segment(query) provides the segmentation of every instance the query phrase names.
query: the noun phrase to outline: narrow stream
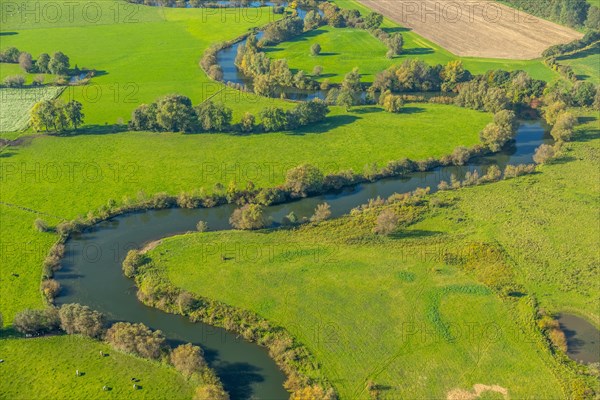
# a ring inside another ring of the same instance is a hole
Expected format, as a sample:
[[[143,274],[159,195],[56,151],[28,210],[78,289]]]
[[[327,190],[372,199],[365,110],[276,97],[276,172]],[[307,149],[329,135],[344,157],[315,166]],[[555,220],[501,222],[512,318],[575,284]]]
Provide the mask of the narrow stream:
[[[264,348],[237,338],[225,330],[200,323],[191,323],[184,317],[165,313],[159,310],[145,306],[137,300],[133,281],[126,278],[121,271],[121,264],[128,250],[141,247],[146,243],[168,236],[195,230],[196,223],[200,220],[206,221],[211,230],[231,229],[228,220],[235,207],[231,205],[205,209],[178,209],[154,210],[123,215],[101,223],[94,228],[72,237],[66,244],[66,253],[62,269],[54,275],[63,288],[58,304],[77,302],[89,306],[106,314],[113,321],[141,322],[154,329],[160,329],[172,344],[188,341],[204,347],[210,365],[215,369],[233,400],[246,399],[285,399],[290,396],[282,387],[285,377],[268,355]],[[312,216],[316,206],[326,201],[330,204],[333,217],[341,216],[372,198],[411,191],[418,187],[430,187],[434,192],[440,180],[449,180],[450,175],[455,174],[460,180],[467,171],[477,170],[482,173],[491,165],[497,165],[501,168],[507,165],[531,162],[534,151],[541,143],[550,143],[551,139],[540,122],[522,122],[515,141],[501,152],[491,156],[481,157],[466,167],[442,167],[433,171],[414,173],[402,178],[388,179],[359,185],[331,194],[308,198],[289,203],[268,207],[265,212],[275,226],[292,210],[299,218]]]

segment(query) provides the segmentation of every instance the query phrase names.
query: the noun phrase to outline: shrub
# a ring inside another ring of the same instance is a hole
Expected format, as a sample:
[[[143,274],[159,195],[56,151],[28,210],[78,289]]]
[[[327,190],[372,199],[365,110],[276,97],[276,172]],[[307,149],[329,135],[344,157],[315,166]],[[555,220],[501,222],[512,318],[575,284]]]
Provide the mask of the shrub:
[[[567,107],[565,103],[561,101],[555,101],[544,109],[544,117],[546,121],[549,125],[554,125],[557,119],[560,114],[566,111]]]
[[[381,212],[377,218],[376,225],[374,229],[374,233],[381,235],[388,235],[392,233],[397,229],[398,225],[399,219],[395,212],[390,209],[386,209]]]
[[[147,257],[139,252],[138,250],[129,250],[124,261],[123,260],[122,268],[123,272],[126,277],[131,278],[135,276],[139,267],[147,262]]]
[[[310,220],[313,222],[319,222],[323,221],[327,219],[331,216],[331,208],[329,204],[325,202],[326,203],[319,204],[316,208],[314,214],[311,218]]]
[[[337,398],[335,394],[332,389],[326,390],[321,387],[322,386],[315,385],[311,386],[306,386],[296,391],[291,395],[290,400],[334,400]]]
[[[232,226],[237,229],[248,230],[260,229],[266,226],[266,221],[263,214],[264,208],[257,204],[247,204],[242,207],[234,211],[229,221]]]
[[[312,45],[310,49],[310,52],[312,56],[317,56],[320,54],[321,50],[321,46],[317,43],[316,43]]]
[[[52,302],[56,296],[57,296],[60,291],[60,283],[57,281],[53,279],[46,279],[41,282],[41,290],[47,300]]]
[[[118,350],[134,354],[149,359],[159,359],[165,348],[165,339],[161,331],[152,331],[142,323],[134,324],[124,322],[118,322],[111,326],[106,333],[106,341]]]
[[[317,193],[322,190],[324,179],[323,173],[316,167],[309,164],[303,164],[288,171],[286,175],[285,188],[296,195],[305,196],[313,193]]]
[[[59,323],[57,310],[53,307],[49,307],[43,310],[33,309],[26,309],[16,315],[13,321],[13,325],[17,331],[24,334],[35,335],[53,331],[58,327]]]
[[[216,104],[209,100],[208,100],[195,107],[199,124],[204,131],[216,131],[221,132],[227,130],[231,124],[232,116],[232,110],[222,104]]]
[[[400,113],[401,109],[404,104],[404,102],[401,96],[397,95],[390,94],[386,94],[383,98],[382,105],[385,111],[392,113]]]
[[[455,148],[451,155],[451,159],[454,165],[461,166],[465,164],[469,159],[470,158],[470,154],[469,150],[465,147],[464,146],[460,146]]]
[[[208,384],[209,385],[204,385],[197,388],[193,398],[193,400],[229,400],[228,394],[220,387],[216,385]]]
[[[34,222],[34,227],[37,231],[42,232],[46,232],[48,231],[48,227],[47,223],[43,220],[38,218]]]
[[[248,112],[245,112],[241,119],[240,126],[241,131],[244,132],[248,133],[253,131],[255,126],[255,119],[254,115]]]
[[[203,357],[203,352],[201,348],[188,343],[179,346],[171,351],[170,356],[170,362],[177,370],[187,377],[188,377],[194,373],[198,373],[206,364],[206,363]]]
[[[208,230],[208,226],[207,222],[201,220],[197,223],[196,228],[198,232],[204,232]]]
[[[25,83],[25,79],[23,76],[19,75],[14,75],[10,76],[7,76],[4,80],[3,82],[6,87],[13,88],[18,88],[23,87]]]
[[[544,164],[553,159],[556,155],[554,147],[546,144],[541,144],[536,150],[533,159],[537,164]]]
[[[574,128],[577,123],[577,119],[574,115],[569,112],[562,112],[558,117],[555,124],[552,129],[551,132],[552,137],[558,142],[563,141],[570,141],[574,134]]]
[[[105,318],[103,314],[97,311],[90,309],[89,307],[74,303],[75,304],[64,304],[59,310],[60,325],[62,330],[69,334],[81,334],[90,337],[100,337],[103,333]]]
[[[286,113],[283,109],[276,107],[268,107],[261,111],[260,115],[262,122],[263,129],[267,132],[272,131],[278,131],[283,130],[287,127],[288,123],[288,117]]]
[[[321,75],[323,71],[323,67],[318,65],[313,68],[312,75],[317,76],[317,77]]]

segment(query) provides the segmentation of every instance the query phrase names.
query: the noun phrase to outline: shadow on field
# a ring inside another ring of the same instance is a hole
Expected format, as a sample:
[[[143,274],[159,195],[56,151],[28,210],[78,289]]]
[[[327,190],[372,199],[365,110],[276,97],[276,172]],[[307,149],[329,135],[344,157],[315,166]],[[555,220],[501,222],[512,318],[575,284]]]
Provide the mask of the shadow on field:
[[[405,49],[402,51],[402,55],[407,55],[411,56],[422,55],[430,54],[434,53],[434,50],[430,48],[407,48],[409,49]]]
[[[360,118],[355,116],[349,115],[337,115],[335,116],[327,117],[324,122],[314,125],[310,125],[301,129],[294,131],[289,132],[288,135],[295,135],[316,134],[325,133],[335,128],[350,124],[354,122]]]
[[[63,134],[53,136],[62,136],[67,137],[85,135],[98,135],[113,134],[120,133],[128,131],[127,125],[111,124],[113,125],[97,125],[86,125],[82,127],[75,131],[70,131]]]
[[[0,36],[11,36],[19,34],[16,32],[0,32]]]
[[[394,239],[411,239],[422,238],[441,235],[444,233],[440,231],[418,230],[402,230],[404,231],[399,231],[388,236]]]
[[[385,32],[390,33],[388,34],[399,32],[407,32],[412,31],[412,29],[403,27],[392,27],[388,28],[382,28]]]
[[[425,109],[420,107],[404,107],[402,108],[401,109],[401,114],[413,114],[425,112]]]

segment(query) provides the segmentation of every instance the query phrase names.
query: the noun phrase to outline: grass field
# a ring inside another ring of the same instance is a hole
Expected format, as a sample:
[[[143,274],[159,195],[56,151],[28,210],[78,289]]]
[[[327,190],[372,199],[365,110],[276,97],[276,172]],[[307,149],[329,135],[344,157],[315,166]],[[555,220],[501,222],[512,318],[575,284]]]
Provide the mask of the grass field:
[[[173,368],[160,363],[143,359],[115,351],[106,344],[77,336],[56,336],[52,337],[29,339],[0,339],[0,351],[3,359],[0,383],[0,398],[5,399],[84,399],[128,398],[133,399],[190,399],[195,389],[194,383],[187,380]],[[140,390],[133,390],[131,380],[132,376],[139,379]],[[100,350],[109,355],[105,357],[99,357]],[[82,376],[76,377],[75,370],[81,371]],[[108,386],[109,391],[102,391],[103,386]]]
[[[310,74],[316,65],[323,66],[323,74],[318,80],[328,79],[332,82],[341,82],[345,74],[358,66],[365,82],[371,82],[377,73],[408,58],[419,58],[432,65],[439,64],[443,65],[458,58],[462,60],[465,68],[478,75],[492,69],[517,70],[527,71],[533,78],[551,81],[557,78],[558,74],[546,66],[540,59],[532,60],[512,60],[488,58],[460,57],[392,21],[385,19],[382,27],[389,32],[400,31],[404,38],[404,53],[392,59],[386,59],[387,46],[364,30],[324,26],[315,31],[311,31],[291,40],[266,49],[270,57],[287,59],[290,67],[296,70],[303,70]],[[371,10],[353,0],[339,0],[335,2],[342,8],[358,9],[363,15],[367,15]],[[310,55],[310,47],[315,43],[319,43],[323,49],[321,55],[315,57]]]
[[[110,198],[120,202],[125,195],[135,199],[139,191],[151,194],[164,191],[175,194],[200,188],[210,191],[217,182],[226,185],[234,179],[241,188],[251,179],[257,186],[271,187],[283,183],[286,170],[303,163],[312,163],[329,172],[352,168],[360,172],[369,161],[383,163],[405,157],[420,159],[448,154],[458,145],[472,145],[478,142],[478,132],[492,119],[489,114],[443,105],[419,104],[407,107],[407,114],[384,113],[373,107],[358,108],[348,115],[340,115],[338,109],[325,125],[294,134],[274,133],[241,137],[223,134],[197,135],[163,134],[139,132],[111,134],[85,134],[69,137],[38,137],[5,151],[2,160],[2,201],[47,213],[60,218],[70,219],[106,204]],[[1,236],[3,243],[40,243],[43,247],[42,254],[28,255],[30,262],[24,262],[20,251],[5,254],[0,276],[14,284],[0,286],[1,310],[9,321],[19,309],[41,303],[38,291],[41,262],[53,238],[33,230],[33,221],[39,217],[55,224],[56,218],[37,215],[1,205],[0,221],[2,225]],[[381,124],[393,125],[394,129],[380,130]],[[453,113],[453,120],[445,118],[449,112]],[[48,196],[61,200],[48,202]],[[19,278],[10,277],[12,273],[20,274]]]
[[[452,389],[469,389],[476,383],[495,384],[507,389],[511,398],[561,398],[560,384],[549,368],[550,357],[539,353],[519,328],[514,314],[491,292],[458,270],[438,260],[440,248],[459,248],[464,244],[441,226],[431,230],[410,229],[389,239],[377,239],[370,231],[373,222],[346,218],[315,228],[302,228],[294,232],[280,231],[264,233],[232,232],[185,235],[167,239],[149,254],[159,271],[163,271],[176,286],[255,312],[285,327],[311,350],[322,364],[325,375],[333,382],[343,399],[366,399],[365,386],[369,379],[384,388],[381,398],[444,398]],[[202,249],[227,249],[229,261],[223,262],[219,252],[203,253]],[[453,339],[446,339],[444,326],[436,322],[435,315],[451,327]]]
[[[589,81],[597,85],[600,84],[599,65],[600,67],[600,45],[596,45],[596,47],[587,50],[565,58],[558,58],[558,62],[561,64],[568,65],[572,67],[578,79]]]
[[[0,102],[2,110],[0,112],[0,132],[12,132],[22,130],[27,127],[30,117],[30,111],[36,103],[44,100],[53,99],[59,95],[63,90],[61,87],[47,86],[46,87],[14,89],[4,88],[0,88]]]

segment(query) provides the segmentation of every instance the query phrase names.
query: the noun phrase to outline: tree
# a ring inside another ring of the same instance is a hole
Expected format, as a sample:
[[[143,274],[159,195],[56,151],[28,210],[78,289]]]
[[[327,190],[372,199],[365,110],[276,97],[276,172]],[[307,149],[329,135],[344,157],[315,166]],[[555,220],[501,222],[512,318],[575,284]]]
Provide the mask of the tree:
[[[404,104],[402,97],[397,95],[394,95],[388,92],[382,95],[381,103],[383,107],[387,112],[394,113],[399,113]]]
[[[325,202],[326,203],[318,204],[313,215],[310,220],[312,221],[310,222],[319,222],[323,221],[327,219],[331,216],[331,208],[329,204]]]
[[[392,233],[397,229],[399,221],[398,217],[394,211],[390,209],[386,209],[381,212],[377,218],[376,225],[374,229],[374,233],[381,235],[388,235]]]
[[[20,68],[25,72],[31,72],[33,67],[33,60],[31,54],[26,52],[22,52],[19,56],[18,60]]]
[[[574,134],[574,128],[577,123],[577,119],[574,115],[569,112],[562,112],[558,117],[555,124],[552,129],[551,132],[552,137],[558,142],[563,141],[570,141]]]
[[[4,86],[11,88],[18,88],[23,87],[25,82],[25,78],[23,76],[19,75],[13,75],[11,76],[7,76],[3,81]]]
[[[309,164],[303,164],[288,171],[286,175],[285,188],[296,195],[305,196],[322,191],[324,179],[323,173],[316,167]]]
[[[54,307],[48,307],[44,310],[32,309],[27,309],[17,313],[13,321],[13,325],[17,331],[24,334],[34,335],[54,331],[59,325],[58,313]]]
[[[533,159],[537,164],[544,164],[553,159],[556,155],[554,147],[546,144],[541,144],[536,150]]]
[[[65,113],[67,117],[68,123],[76,129],[82,124],[85,116],[82,111],[83,106],[80,102],[75,100],[71,100],[64,106]]]
[[[17,63],[20,55],[21,53],[17,48],[13,47],[9,47],[0,55],[0,59],[2,62],[11,63]]]
[[[48,131],[53,128],[56,129],[56,116],[57,110],[54,101],[50,100],[44,100],[34,105],[31,112],[31,121],[33,129],[39,132],[44,129]]]
[[[341,89],[337,98],[337,104],[345,107],[348,111],[351,106],[355,105],[360,104],[361,100],[362,89],[361,82],[361,77],[358,71],[358,68],[354,68],[351,72],[346,75],[341,85]]]
[[[442,85],[442,90],[447,92],[455,89],[457,84],[465,81],[470,79],[470,74],[464,68],[461,60],[455,60],[447,63],[441,71],[440,75],[443,80]]]
[[[196,228],[198,232],[204,232],[208,230],[208,226],[207,222],[201,220],[196,224]]]
[[[60,325],[62,330],[69,334],[81,334],[93,338],[102,336],[105,322],[105,318],[103,314],[88,307],[75,303],[70,304],[65,304],[60,307],[59,311]]]
[[[44,82],[45,78],[45,76],[41,74],[37,74],[33,79],[33,80],[32,84],[35,86],[42,86]]]
[[[313,76],[319,77],[321,75],[323,71],[323,67],[318,65],[316,66],[314,66],[312,73]]]
[[[67,73],[70,66],[70,62],[68,56],[61,52],[57,52],[53,54],[53,55],[48,64],[48,68],[50,72],[56,75],[62,75]]]
[[[172,94],[159,98],[156,104],[156,120],[157,124],[163,131],[172,132],[190,132],[194,130],[197,125],[196,113],[192,107],[191,101],[188,97],[176,94]]]
[[[203,352],[201,348],[188,343],[189,344],[184,344],[177,347],[171,351],[170,358],[171,364],[181,373],[187,377],[191,376],[194,373],[198,373],[202,368],[206,366],[206,363],[203,357]]]
[[[318,11],[314,10],[309,10],[304,19],[304,31],[308,31],[316,28],[320,26],[322,22],[322,18]]]
[[[50,73],[49,65],[50,61],[50,56],[46,53],[42,53],[35,62],[35,66],[36,70],[40,73]]]
[[[240,122],[240,128],[242,132],[244,132],[248,133],[253,131],[255,126],[255,116],[249,112],[245,112]]]
[[[402,34],[398,32],[391,34],[390,36],[387,40],[387,45],[389,49],[392,53],[392,57],[394,55],[399,55],[402,53],[403,47],[404,42]]]
[[[156,119],[156,114],[157,107],[155,103],[148,104],[142,104],[135,109],[132,113],[131,121],[130,119],[129,124],[129,130],[141,131],[145,130],[154,131],[159,129],[159,125]]]
[[[273,83],[270,76],[266,74],[260,74],[255,76],[254,77],[253,84],[254,92],[258,95],[268,97],[272,95],[273,89]]]
[[[572,98],[576,105],[583,107],[587,107],[593,104],[596,92],[596,88],[593,83],[584,81],[577,81],[573,86],[571,94]]]
[[[193,400],[229,400],[229,395],[220,387],[216,385],[210,384],[207,384],[200,386],[196,389]]]
[[[457,146],[459,147],[456,147],[451,155],[451,158],[454,165],[461,166],[465,164],[469,159],[470,157],[470,153],[468,149],[466,147],[462,146]]]
[[[230,127],[232,118],[232,110],[224,105],[219,103],[214,103],[208,100],[195,107],[199,125],[205,131],[214,131],[221,132],[226,130]]]
[[[325,102],[319,99],[314,99],[308,102],[301,102],[293,109],[292,113],[297,117],[297,121],[300,126],[304,126],[315,123],[323,121],[326,117],[329,112],[329,108]]]
[[[248,230],[260,229],[266,226],[266,221],[264,217],[264,209],[261,205],[249,203],[234,211],[229,221],[232,226],[237,229]]]
[[[161,331],[152,331],[142,323],[134,324],[123,322],[117,322],[108,329],[106,333],[106,339],[112,346],[118,350],[134,354],[149,359],[159,359],[165,349],[166,341]]]
[[[122,267],[123,272],[126,277],[132,278],[136,275],[138,268],[145,264],[148,260],[146,256],[139,251],[134,249],[129,250],[123,262]]]
[[[514,112],[509,110],[501,110],[494,115],[494,122],[487,125],[480,134],[480,138],[485,145],[492,151],[499,151],[503,145],[515,136],[518,126],[518,121]]]
[[[320,44],[316,43],[312,45],[310,49],[310,52],[312,56],[317,56],[319,55],[321,51],[321,48]]]
[[[561,101],[556,101],[544,108],[544,117],[546,121],[549,125],[554,125],[559,115],[565,111],[566,111],[567,107],[565,103]]]
[[[286,113],[283,109],[276,107],[268,107],[260,112],[260,116],[262,123],[263,128],[266,132],[273,131],[278,131],[282,130],[286,128],[288,123],[288,118]]]
[[[375,12],[371,12],[371,13],[367,15],[364,19],[364,25],[365,29],[369,30],[373,30],[379,28],[383,21],[383,15]]]
[[[51,303],[60,291],[61,287],[59,282],[53,279],[46,279],[41,282],[40,287],[43,294]]]

